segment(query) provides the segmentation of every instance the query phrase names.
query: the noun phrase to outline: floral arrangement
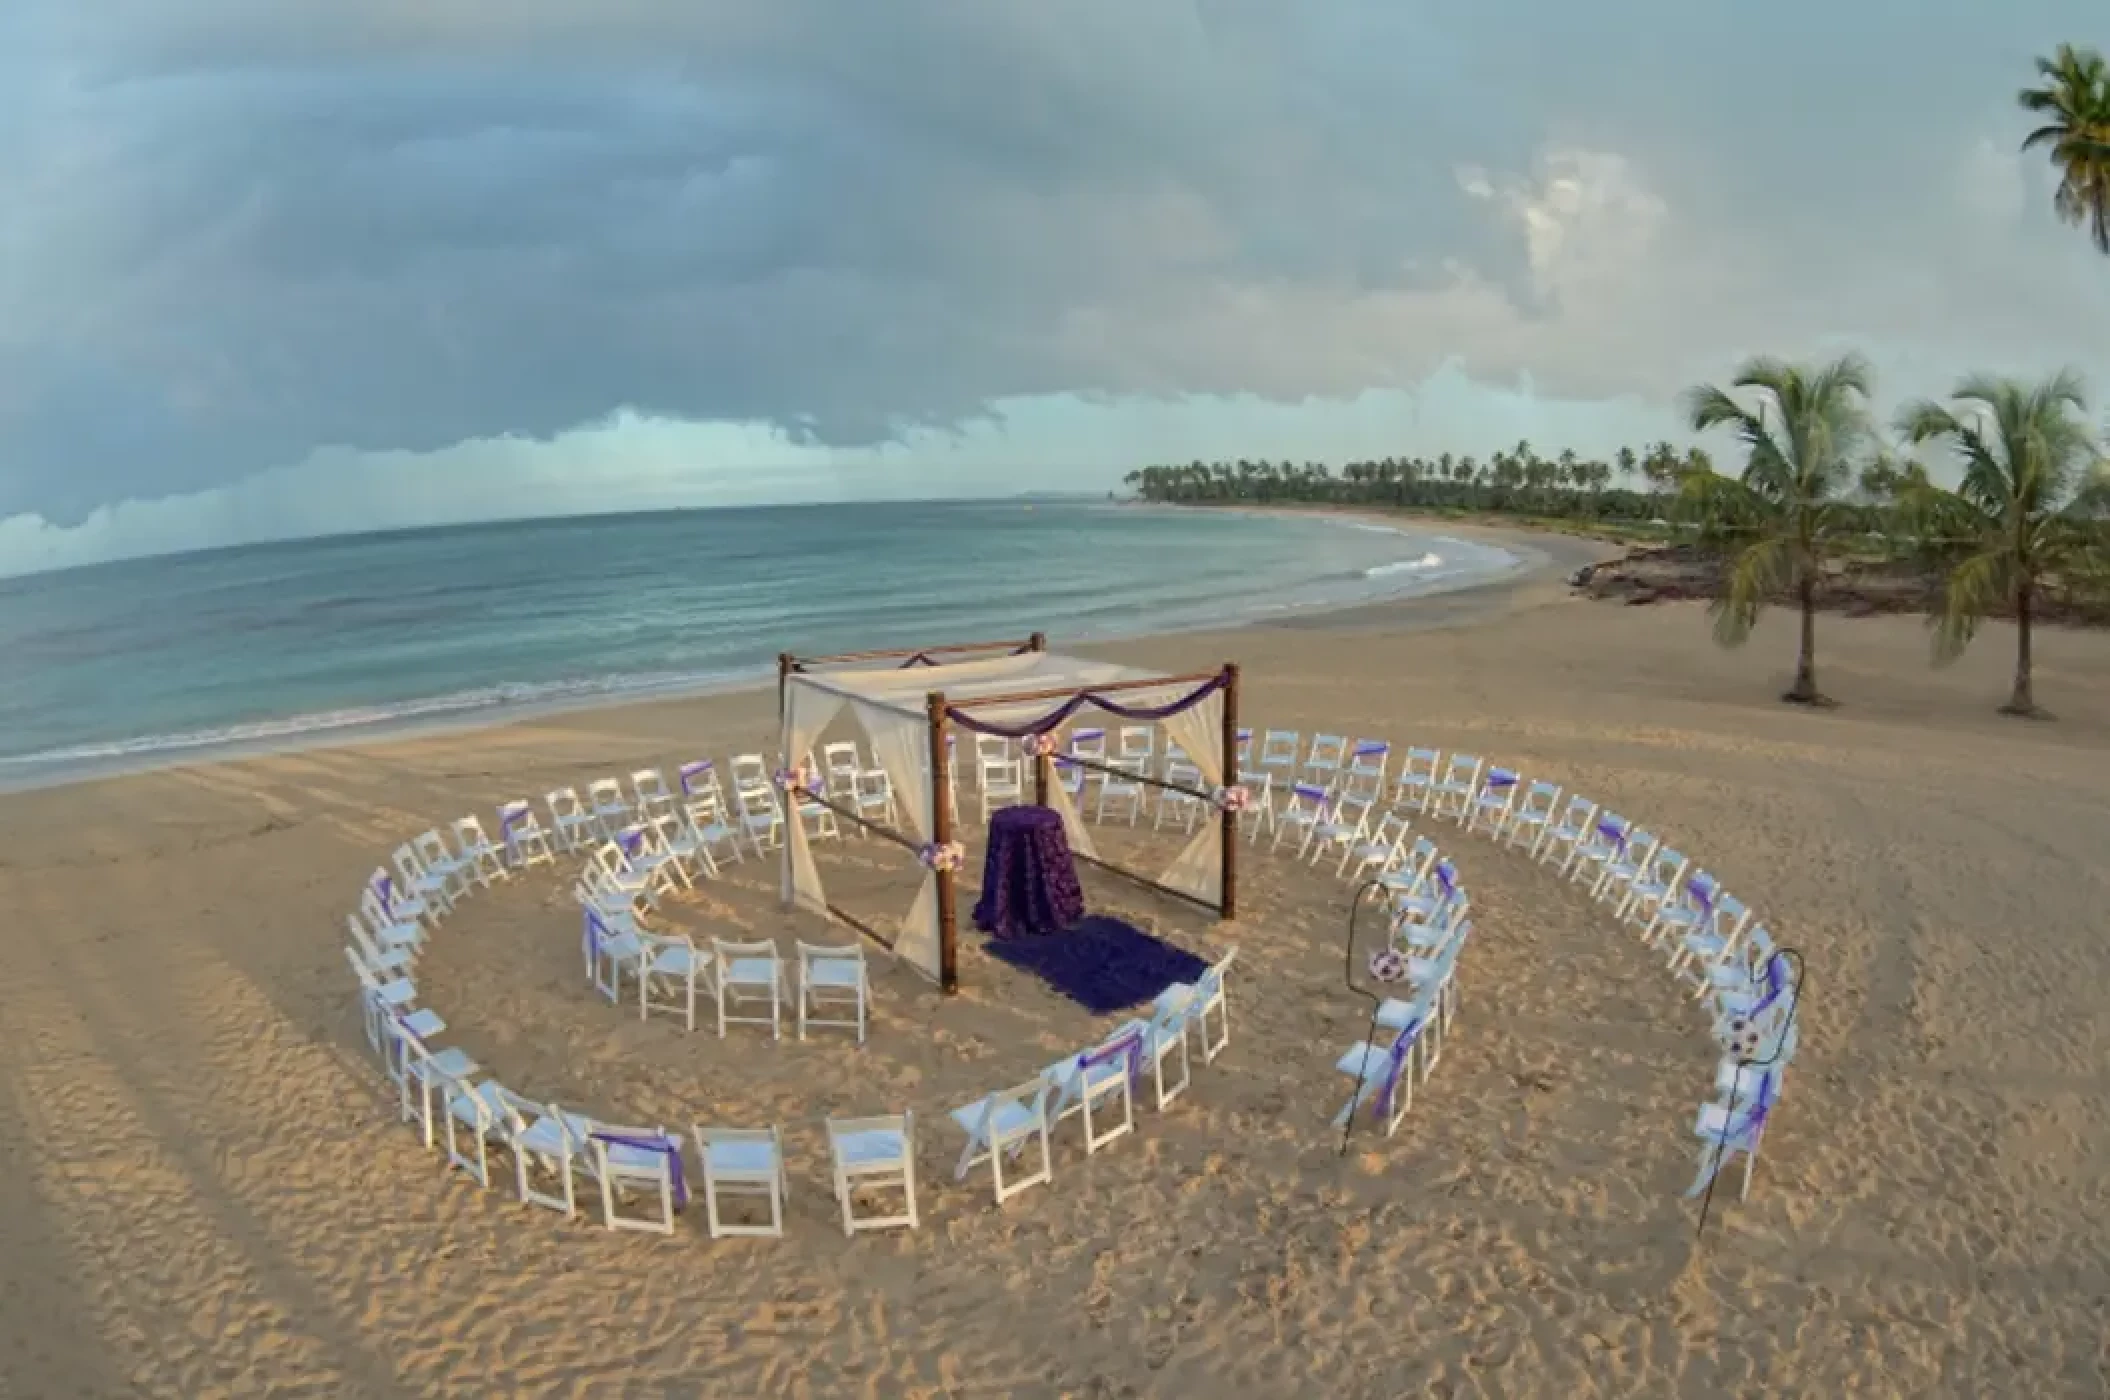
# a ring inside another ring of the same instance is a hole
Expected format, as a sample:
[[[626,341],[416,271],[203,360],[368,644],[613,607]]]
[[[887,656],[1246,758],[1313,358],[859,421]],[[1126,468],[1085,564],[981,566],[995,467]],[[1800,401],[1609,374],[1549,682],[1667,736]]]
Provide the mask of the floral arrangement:
[[[1026,755],[1033,758],[1051,757],[1055,754],[1059,746],[1056,736],[1051,732],[1027,735],[1020,743]]]
[[[1214,803],[1220,811],[1237,813],[1249,810],[1252,804],[1252,796],[1249,789],[1241,785],[1218,788],[1214,796]]]
[[[964,863],[966,855],[965,847],[956,840],[942,844],[927,843],[918,849],[918,857],[923,865],[934,872],[953,872],[959,870]]]
[[[800,764],[795,766],[778,770],[775,776],[776,784],[787,793],[798,791],[818,792],[822,788],[819,774],[810,765]]]
[[[1405,980],[1407,973],[1407,961],[1397,950],[1386,948],[1374,952],[1369,959],[1368,968],[1370,976],[1377,982],[1391,984]]]

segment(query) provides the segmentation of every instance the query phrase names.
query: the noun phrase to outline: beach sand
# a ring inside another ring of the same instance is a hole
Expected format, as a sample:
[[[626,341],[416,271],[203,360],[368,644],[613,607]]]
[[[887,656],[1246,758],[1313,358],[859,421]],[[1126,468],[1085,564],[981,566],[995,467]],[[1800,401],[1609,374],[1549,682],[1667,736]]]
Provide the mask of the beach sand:
[[[1820,620],[1820,674],[1844,708],[1814,714],[1775,703],[1792,660],[1792,620],[1776,615],[1741,653],[1715,650],[1696,607],[1590,604],[1543,577],[1530,585],[1102,650],[1170,670],[1241,661],[1247,722],[1465,748],[1574,786],[1650,824],[1724,877],[1809,964],[1802,1049],[1746,1204],[1726,1192],[1696,1241],[1691,1122],[1714,1074],[1704,1017],[1610,915],[1520,856],[1440,828],[1477,906],[1455,1037],[1395,1140],[1360,1135],[1338,1156],[1339,1052],[1362,1037],[1368,1005],[1340,986],[1347,887],[1263,854],[1246,862],[1242,920],[1225,928],[1094,875],[1091,899],[1208,955],[1235,943],[1231,1046],[1172,1108],[1090,1160],[1065,1124],[1052,1183],[995,1209],[985,1173],[956,1184],[950,1108],[1025,1077],[1105,1024],[970,949],[963,995],[948,1002],[901,968],[880,973],[870,1044],[695,1033],[598,1002],[583,981],[565,887],[547,870],[476,896],[439,932],[419,980],[467,1050],[517,1089],[619,1121],[784,1126],[793,1169],[785,1239],[710,1242],[694,1206],[672,1239],[613,1234],[477,1190],[403,1128],[362,1038],[341,927],[364,877],[395,843],[448,817],[603,774],[765,745],[773,696],[756,693],[548,717],[506,728],[224,763],[0,798],[0,1395],[1219,1396],[2104,1395],[2110,1309],[2110,936],[2110,637],[2041,635],[2039,693],[2058,723],[2001,720],[2012,637],[1994,627],[1956,668],[1933,672],[1911,619]],[[843,1239],[829,1191],[822,1116],[915,1109],[925,1222],[917,1233]],[[691,931],[821,932],[778,915],[754,862],[668,914]],[[900,854],[872,841],[822,853],[832,891],[879,913],[907,889]]]

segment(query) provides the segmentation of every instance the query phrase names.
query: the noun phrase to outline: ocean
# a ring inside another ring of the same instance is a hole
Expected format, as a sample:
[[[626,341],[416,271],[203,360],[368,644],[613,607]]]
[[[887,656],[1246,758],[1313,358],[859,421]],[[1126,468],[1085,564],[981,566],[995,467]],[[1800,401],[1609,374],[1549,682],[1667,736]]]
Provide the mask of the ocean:
[[[1453,588],[1513,571],[1519,561],[1501,549],[1429,533],[1342,521],[1092,503],[999,501],[770,507],[518,522],[310,540],[149,559],[0,581],[0,788],[21,788],[239,751],[304,746],[422,725],[483,722],[532,710],[721,689],[767,679],[779,650],[818,653],[1047,633],[1057,647],[1111,637],[1251,622],[1271,615]]]

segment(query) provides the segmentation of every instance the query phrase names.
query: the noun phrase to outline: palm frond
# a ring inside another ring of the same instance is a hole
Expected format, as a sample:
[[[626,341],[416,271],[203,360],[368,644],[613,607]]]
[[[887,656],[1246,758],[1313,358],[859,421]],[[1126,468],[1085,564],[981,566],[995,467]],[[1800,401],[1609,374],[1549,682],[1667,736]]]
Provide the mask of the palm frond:
[[[1740,551],[1732,562],[1721,594],[1709,605],[1714,637],[1719,646],[1736,647],[1748,640],[1769,598],[1792,582],[1792,540],[1776,534],[1759,540]]]

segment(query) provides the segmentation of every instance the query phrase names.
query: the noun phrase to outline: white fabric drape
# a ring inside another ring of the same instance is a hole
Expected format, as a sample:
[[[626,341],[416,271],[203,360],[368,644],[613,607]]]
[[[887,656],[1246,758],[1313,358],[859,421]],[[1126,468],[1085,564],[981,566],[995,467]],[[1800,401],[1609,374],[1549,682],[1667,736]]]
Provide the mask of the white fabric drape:
[[[887,776],[907,832],[920,846],[932,840],[933,815],[928,745],[929,721],[873,704],[852,701],[852,711],[864,727],[875,760]],[[922,877],[914,900],[901,925],[894,949],[896,956],[935,980],[941,972],[937,874],[919,865]]]
[[[1224,697],[1219,689],[1191,707],[1162,721],[1170,738],[1185,752],[1202,777],[1203,787],[1212,792],[1226,782],[1221,749]],[[1220,815],[1212,804],[1203,809],[1200,826],[1158,882],[1214,904],[1220,903],[1222,839]]]
[[[786,686],[781,737],[781,762],[787,767],[796,767],[846,702],[838,695],[794,681]],[[786,825],[781,885],[782,898],[787,905],[795,904],[823,917],[827,915],[825,892],[813,858],[796,798],[788,792],[782,795]]]
[[[1065,771],[1082,773],[1088,784],[1093,770],[1085,769],[1066,770],[1051,760],[1051,770],[1047,804],[1059,814],[1064,826],[1067,839],[1072,851],[1092,859],[1098,859],[1098,853],[1074,801],[1064,784]]]

